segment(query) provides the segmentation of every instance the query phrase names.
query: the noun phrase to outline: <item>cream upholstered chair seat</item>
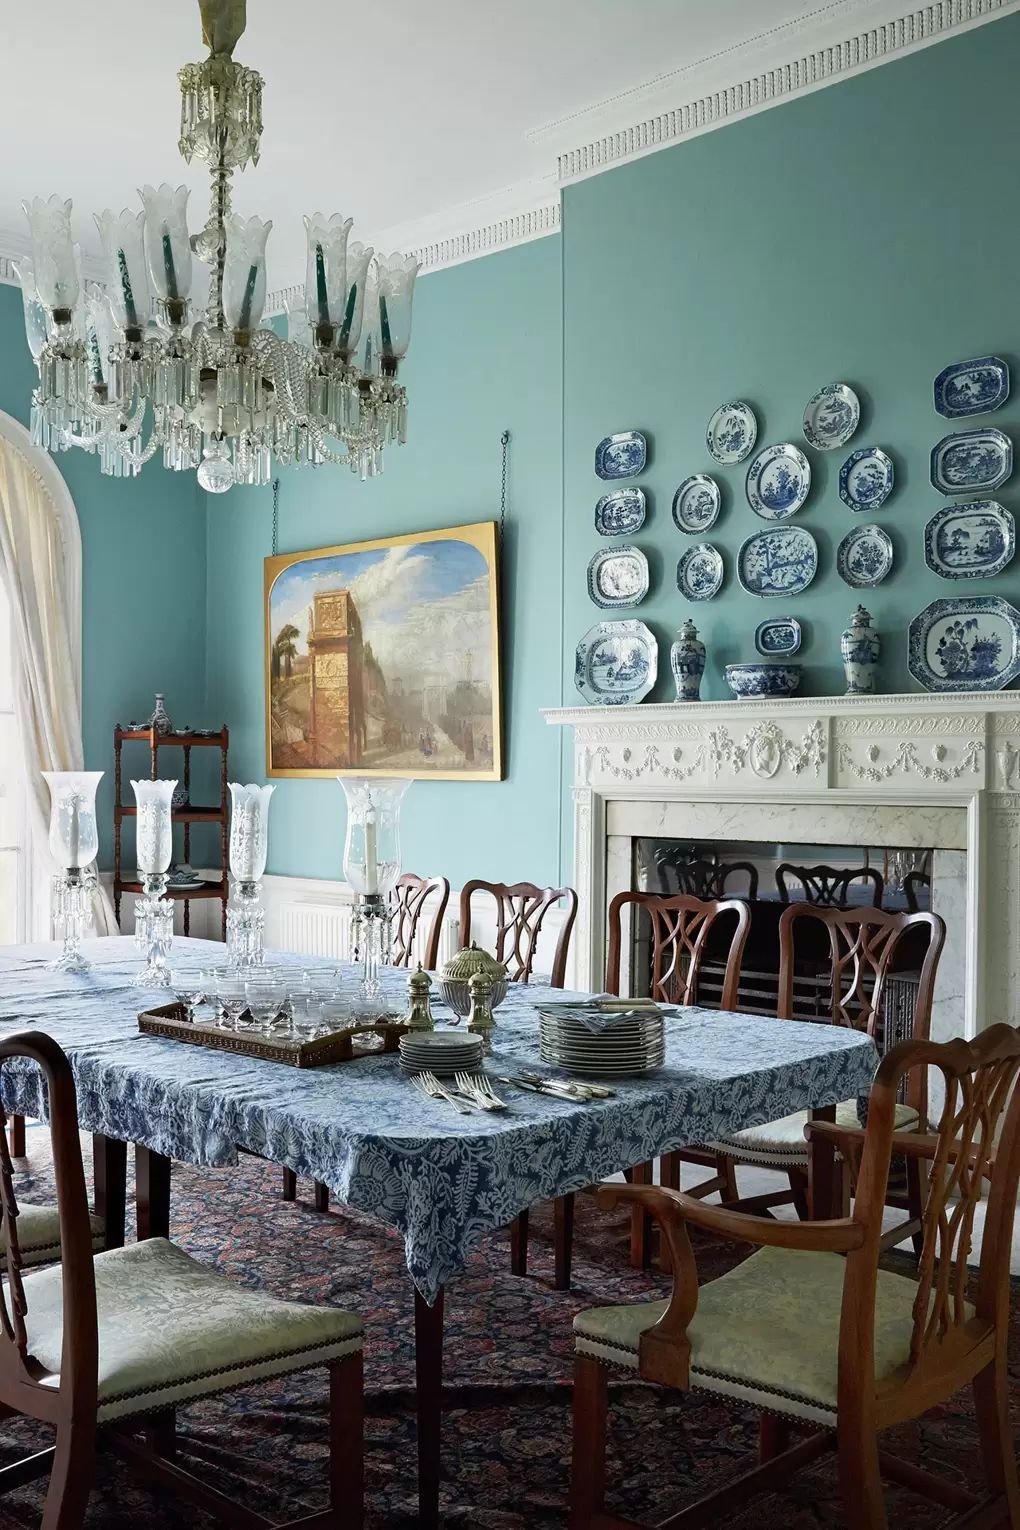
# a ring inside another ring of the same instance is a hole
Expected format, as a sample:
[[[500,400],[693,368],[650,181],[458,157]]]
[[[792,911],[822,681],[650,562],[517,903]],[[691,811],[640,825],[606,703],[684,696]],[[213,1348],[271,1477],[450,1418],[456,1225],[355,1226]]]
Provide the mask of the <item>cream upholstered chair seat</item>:
[[[832,1427],[837,1411],[838,1346],[846,1260],[837,1254],[766,1247],[731,1271],[700,1288],[696,1312],[688,1327],[691,1385],[743,1400],[754,1406]],[[575,1351],[624,1368],[637,1369],[639,1338],[666,1310],[666,1301],[583,1310],[574,1320]],[[875,1328],[875,1378],[878,1385],[908,1361],[917,1283],[909,1277],[878,1270]]]
[[[19,1203],[17,1222],[18,1240],[23,1268],[59,1260],[60,1250],[59,1214],[56,1207]],[[105,1247],[105,1222],[100,1216],[91,1215],[92,1247],[97,1253]],[[0,1269],[5,1265],[7,1252],[6,1231],[0,1225]]]
[[[165,1239],[152,1239],[98,1255],[94,1264],[99,1335],[99,1422],[155,1410],[269,1377],[336,1360],[362,1348],[361,1318],[343,1310],[287,1302],[238,1286],[196,1261]],[[29,1352],[59,1381],[62,1337],[62,1283],[59,1265],[24,1277]]]
[[[808,1167],[808,1146],[803,1132],[809,1118],[808,1111],[798,1111],[778,1120],[744,1129],[711,1144],[712,1150],[745,1163],[781,1168]],[[860,1124],[856,1101],[846,1101],[836,1107],[836,1124],[842,1127],[858,1128]],[[911,1107],[897,1105],[895,1129],[900,1132],[917,1130],[919,1122],[918,1112]]]

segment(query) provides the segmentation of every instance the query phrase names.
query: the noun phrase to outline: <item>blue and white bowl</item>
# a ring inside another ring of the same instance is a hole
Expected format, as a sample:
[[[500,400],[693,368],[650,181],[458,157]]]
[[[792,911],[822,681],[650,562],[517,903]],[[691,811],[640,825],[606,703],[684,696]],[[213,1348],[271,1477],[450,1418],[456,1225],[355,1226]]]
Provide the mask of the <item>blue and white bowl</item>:
[[[727,682],[734,695],[739,698],[773,697],[791,695],[797,690],[801,679],[802,665],[794,663],[747,662],[726,665],[725,670]]]

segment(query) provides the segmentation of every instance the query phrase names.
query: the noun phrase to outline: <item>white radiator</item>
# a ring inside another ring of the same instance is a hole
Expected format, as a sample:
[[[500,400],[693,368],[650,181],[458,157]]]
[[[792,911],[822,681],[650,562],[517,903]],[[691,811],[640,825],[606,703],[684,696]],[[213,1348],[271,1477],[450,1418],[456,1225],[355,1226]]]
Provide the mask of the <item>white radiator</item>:
[[[273,948],[291,952],[331,958],[340,961],[351,959],[351,934],[352,908],[350,903],[325,903],[297,900],[292,902],[283,902],[267,914],[266,944]]]

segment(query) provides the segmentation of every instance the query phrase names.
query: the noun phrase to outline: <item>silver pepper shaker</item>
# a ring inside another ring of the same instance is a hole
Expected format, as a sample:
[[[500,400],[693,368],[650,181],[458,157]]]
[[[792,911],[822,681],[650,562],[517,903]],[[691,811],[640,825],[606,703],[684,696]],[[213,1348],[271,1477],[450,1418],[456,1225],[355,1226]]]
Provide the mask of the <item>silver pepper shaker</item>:
[[[430,1006],[431,978],[419,962],[416,970],[409,975],[407,985],[409,1000],[408,1011],[400,1022],[413,1031],[430,1031],[434,1029],[434,1019]]]
[[[486,1052],[490,1051],[495,1023],[491,1002],[494,986],[490,978],[480,971],[469,977],[468,990],[470,998],[470,1009],[467,1021],[467,1028],[469,1032],[482,1036]]]

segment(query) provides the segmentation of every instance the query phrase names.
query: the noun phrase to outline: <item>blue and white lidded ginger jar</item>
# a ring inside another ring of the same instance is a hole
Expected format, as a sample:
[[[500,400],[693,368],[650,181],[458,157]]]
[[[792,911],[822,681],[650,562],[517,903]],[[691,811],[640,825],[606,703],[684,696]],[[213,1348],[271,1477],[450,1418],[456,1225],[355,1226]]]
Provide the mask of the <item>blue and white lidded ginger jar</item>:
[[[851,617],[850,625],[843,633],[841,639],[841,653],[847,680],[847,695],[873,694],[877,688],[878,662],[881,646],[880,635],[872,625],[870,613],[860,604]]]
[[[689,617],[683,623],[671,647],[670,654],[671,667],[676,687],[676,702],[696,701],[700,699],[700,687],[706,664],[706,649],[704,643],[699,640],[696,625]]]

